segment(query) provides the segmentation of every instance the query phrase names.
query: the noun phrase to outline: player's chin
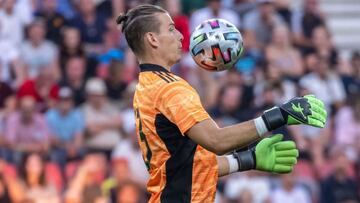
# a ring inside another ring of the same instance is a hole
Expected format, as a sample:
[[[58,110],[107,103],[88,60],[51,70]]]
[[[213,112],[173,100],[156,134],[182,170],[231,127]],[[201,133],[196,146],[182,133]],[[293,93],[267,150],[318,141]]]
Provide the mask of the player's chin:
[[[181,59],[182,55],[182,54],[181,50],[177,55],[175,60],[177,64]]]

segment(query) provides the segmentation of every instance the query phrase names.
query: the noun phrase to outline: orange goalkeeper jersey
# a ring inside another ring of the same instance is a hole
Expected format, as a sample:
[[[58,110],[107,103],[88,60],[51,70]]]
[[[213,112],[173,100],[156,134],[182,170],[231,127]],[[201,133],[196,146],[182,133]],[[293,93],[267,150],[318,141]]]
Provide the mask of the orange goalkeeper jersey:
[[[210,118],[208,114],[204,109],[197,93],[186,81],[168,71],[164,68],[160,66],[152,64],[141,64],[140,67],[139,81],[136,87],[133,104],[136,117],[136,125],[139,142],[144,160],[150,175],[147,188],[151,195],[149,203],[159,203],[209,203],[214,202],[218,173],[216,155],[206,150],[191,140],[185,134],[192,126],[199,122]]]

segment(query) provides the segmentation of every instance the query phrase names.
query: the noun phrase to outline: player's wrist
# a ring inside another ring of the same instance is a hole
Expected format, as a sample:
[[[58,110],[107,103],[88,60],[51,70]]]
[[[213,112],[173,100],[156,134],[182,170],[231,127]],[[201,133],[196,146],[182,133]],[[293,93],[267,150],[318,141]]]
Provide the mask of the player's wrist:
[[[258,137],[263,137],[268,131],[269,133],[269,130],[265,123],[264,118],[263,120],[262,116],[256,118],[255,117],[254,122],[258,135],[260,136]]]
[[[268,131],[271,131],[283,126],[287,124],[287,120],[283,114],[282,109],[276,106],[268,110],[264,111],[261,117],[263,120]]]

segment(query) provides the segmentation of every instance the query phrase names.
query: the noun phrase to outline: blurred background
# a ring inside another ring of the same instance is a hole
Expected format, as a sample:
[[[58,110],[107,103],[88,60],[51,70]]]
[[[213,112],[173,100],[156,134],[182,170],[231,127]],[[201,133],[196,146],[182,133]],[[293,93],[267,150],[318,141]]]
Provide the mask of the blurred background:
[[[132,100],[138,72],[136,59],[129,49],[122,33],[117,29],[114,20],[117,15],[141,3],[159,4],[168,10],[180,32],[184,35],[182,61],[171,70],[185,79],[197,89],[207,110],[221,127],[252,119],[266,109],[299,95],[314,94],[324,102],[329,113],[328,123],[324,130],[303,126],[286,127],[276,131],[285,134],[286,140],[295,140],[300,151],[299,161],[293,173],[281,176],[253,171],[235,174],[219,179],[216,203],[359,203],[360,166],[360,0],[170,0],[149,1],[131,0],[0,0],[0,203],[109,203],[145,203],[148,196],[145,189],[148,176],[138,147],[132,108]],[[243,34],[246,52],[233,69],[215,74],[197,68],[188,52],[190,32],[202,21],[214,17],[224,18],[236,25]]]

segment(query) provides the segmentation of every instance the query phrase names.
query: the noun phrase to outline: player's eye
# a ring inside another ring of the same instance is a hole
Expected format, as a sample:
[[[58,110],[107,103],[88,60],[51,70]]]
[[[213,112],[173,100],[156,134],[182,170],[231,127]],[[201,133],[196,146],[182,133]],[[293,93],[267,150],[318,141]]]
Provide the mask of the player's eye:
[[[174,31],[175,29],[172,25],[169,29],[169,31]]]

